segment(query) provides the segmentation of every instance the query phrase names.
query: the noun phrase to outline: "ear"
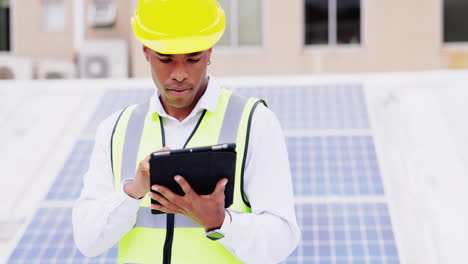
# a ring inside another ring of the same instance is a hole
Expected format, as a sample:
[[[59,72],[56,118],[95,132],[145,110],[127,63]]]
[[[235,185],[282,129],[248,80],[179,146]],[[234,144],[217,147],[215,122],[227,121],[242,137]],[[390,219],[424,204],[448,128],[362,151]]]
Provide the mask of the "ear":
[[[211,48],[207,50],[208,61],[209,60],[211,59],[212,49],[214,48]]]
[[[148,62],[149,62],[149,48],[147,46],[143,45],[142,44],[142,49],[145,57]]]

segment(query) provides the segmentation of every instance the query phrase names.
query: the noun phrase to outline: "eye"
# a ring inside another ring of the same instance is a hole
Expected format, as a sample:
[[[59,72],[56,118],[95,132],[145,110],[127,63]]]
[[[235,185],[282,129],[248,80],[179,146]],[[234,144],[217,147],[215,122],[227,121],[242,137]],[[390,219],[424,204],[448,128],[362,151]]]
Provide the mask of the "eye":
[[[160,62],[164,63],[168,63],[172,62],[172,59],[166,58],[162,59],[164,58],[158,58]]]
[[[187,60],[187,61],[191,63],[195,63],[201,60],[200,59],[200,58],[197,59],[191,58]]]

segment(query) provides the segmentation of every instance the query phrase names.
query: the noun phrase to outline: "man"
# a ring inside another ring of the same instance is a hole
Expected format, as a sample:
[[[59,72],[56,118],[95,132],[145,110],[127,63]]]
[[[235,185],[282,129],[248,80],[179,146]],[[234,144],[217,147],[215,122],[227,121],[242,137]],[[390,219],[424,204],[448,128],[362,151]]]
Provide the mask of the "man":
[[[277,118],[258,99],[241,97],[221,88],[214,78],[206,74],[213,47],[223,34],[225,26],[225,13],[215,0],[140,0],[132,24],[135,35],[143,45],[143,52],[150,66],[151,72],[157,91],[147,104],[132,106],[112,115],[101,123],[98,129],[89,169],[85,176],[83,191],[74,208],[73,215],[74,237],[78,247],[86,256],[96,256],[119,243],[118,263],[276,263],[285,259],[298,244],[299,232],[295,216],[290,172],[284,138]],[[176,195],[163,186],[150,186],[149,173],[149,153],[163,148],[172,149],[216,144],[235,142],[237,155],[234,197],[234,203],[228,209],[224,209],[224,189],[228,179],[222,179],[217,183],[215,191],[209,195],[198,195],[181,175],[174,175],[176,180],[184,191],[184,196]],[[167,214],[152,215],[149,208],[162,211]],[[160,202],[160,205],[150,205],[150,197]]]

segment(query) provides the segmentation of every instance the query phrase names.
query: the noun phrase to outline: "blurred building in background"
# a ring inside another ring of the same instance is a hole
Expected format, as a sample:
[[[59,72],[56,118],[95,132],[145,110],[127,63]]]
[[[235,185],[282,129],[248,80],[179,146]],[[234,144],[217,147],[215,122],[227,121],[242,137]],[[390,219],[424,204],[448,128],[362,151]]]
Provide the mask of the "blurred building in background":
[[[219,0],[227,14],[228,24],[225,35],[216,47],[212,61],[211,72],[221,76],[310,74],[397,71],[408,71],[468,68],[468,0],[395,0],[391,1],[347,0]],[[0,79],[60,78],[149,77],[149,69],[142,54],[141,45],[133,36],[130,21],[138,0],[0,0]]]

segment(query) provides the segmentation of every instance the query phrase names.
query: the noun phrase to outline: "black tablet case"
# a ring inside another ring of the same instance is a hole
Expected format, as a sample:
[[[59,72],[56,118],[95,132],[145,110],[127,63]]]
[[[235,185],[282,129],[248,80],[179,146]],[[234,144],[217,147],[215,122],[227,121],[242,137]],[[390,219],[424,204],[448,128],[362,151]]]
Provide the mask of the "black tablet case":
[[[234,183],[235,179],[236,153],[234,149],[226,149],[222,150],[209,150],[201,152],[176,153],[168,155],[158,156],[151,155],[150,166],[150,170],[151,186],[155,184],[162,185],[168,188],[178,195],[185,195],[179,184],[174,179],[174,175],[180,175],[185,178],[195,192],[201,195],[211,194],[215,190],[217,182],[224,177],[228,179],[225,189],[225,208],[228,208],[233,202]],[[161,214],[161,211],[152,209],[152,214]],[[160,203],[152,199],[151,204],[158,204]]]

